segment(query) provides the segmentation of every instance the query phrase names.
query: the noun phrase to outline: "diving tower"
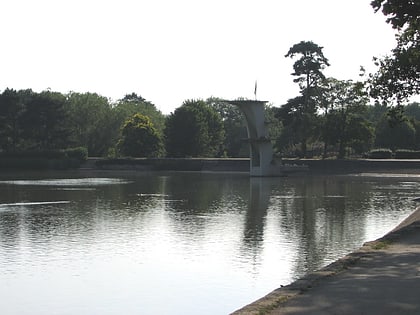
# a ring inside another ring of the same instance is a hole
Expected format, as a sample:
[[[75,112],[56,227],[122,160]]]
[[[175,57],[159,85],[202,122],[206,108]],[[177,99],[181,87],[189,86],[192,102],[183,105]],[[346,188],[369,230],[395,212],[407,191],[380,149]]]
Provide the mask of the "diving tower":
[[[283,165],[281,160],[274,157],[272,144],[269,135],[267,123],[265,119],[265,105],[268,101],[248,100],[234,100],[225,102],[239,107],[245,118],[248,137],[247,142],[249,143],[250,155],[250,176],[284,176],[291,172],[298,171],[303,171],[302,167],[291,166]]]

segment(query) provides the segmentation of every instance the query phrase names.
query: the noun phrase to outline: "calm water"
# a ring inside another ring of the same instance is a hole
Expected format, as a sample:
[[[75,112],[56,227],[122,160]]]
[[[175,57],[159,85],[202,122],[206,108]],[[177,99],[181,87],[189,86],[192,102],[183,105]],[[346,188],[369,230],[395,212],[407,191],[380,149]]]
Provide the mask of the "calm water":
[[[20,314],[227,314],[310,271],[317,269],[361,246],[363,242],[381,237],[416,208],[412,199],[419,196],[420,177],[309,177],[252,179],[245,175],[179,173],[175,174],[139,174],[133,177],[60,179],[57,174],[44,177],[0,181],[0,312],[7,315]]]

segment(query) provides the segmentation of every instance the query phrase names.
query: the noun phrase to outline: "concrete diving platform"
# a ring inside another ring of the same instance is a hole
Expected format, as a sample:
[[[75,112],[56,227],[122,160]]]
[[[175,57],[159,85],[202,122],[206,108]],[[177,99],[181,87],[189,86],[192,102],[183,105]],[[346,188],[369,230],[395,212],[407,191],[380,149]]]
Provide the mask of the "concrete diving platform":
[[[248,142],[250,151],[250,176],[286,176],[291,173],[306,171],[308,167],[300,165],[284,165],[282,160],[274,157],[272,144],[269,136],[269,132],[265,118],[265,106],[268,101],[248,100],[234,100],[225,102],[237,106],[245,117],[248,139],[244,139]]]

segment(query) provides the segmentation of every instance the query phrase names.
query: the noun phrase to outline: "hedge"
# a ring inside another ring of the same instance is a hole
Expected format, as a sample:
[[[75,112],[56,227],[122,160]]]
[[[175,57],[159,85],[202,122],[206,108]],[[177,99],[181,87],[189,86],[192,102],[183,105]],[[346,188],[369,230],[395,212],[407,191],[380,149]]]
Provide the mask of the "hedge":
[[[398,159],[420,159],[420,151],[408,150],[397,150],[395,153],[395,158]]]
[[[371,150],[368,155],[369,158],[374,159],[391,159],[393,156],[393,152],[389,149],[374,149],[376,150]]]

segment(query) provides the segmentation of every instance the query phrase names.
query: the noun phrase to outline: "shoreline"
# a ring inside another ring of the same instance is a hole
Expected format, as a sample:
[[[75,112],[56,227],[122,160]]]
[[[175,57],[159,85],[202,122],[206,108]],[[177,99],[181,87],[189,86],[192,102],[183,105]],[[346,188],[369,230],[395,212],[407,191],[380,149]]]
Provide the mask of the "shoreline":
[[[89,168],[105,170],[119,170],[144,171],[184,171],[207,172],[250,172],[250,162],[249,158],[165,158],[147,159],[143,158],[123,159],[102,159],[90,158],[81,168],[85,167]],[[289,159],[283,158],[282,161],[283,166],[297,167],[296,171],[287,175],[299,175],[304,174],[317,175],[321,174],[328,175],[335,175],[363,173],[403,173],[420,174],[420,160],[412,159],[353,159],[333,160],[311,159]],[[305,171],[301,170],[302,165],[306,167]]]
[[[26,165],[21,161],[14,166],[7,164],[4,159],[0,159],[0,169],[2,173],[10,171],[15,172],[30,172],[37,171],[47,172],[51,171],[86,172],[92,171],[125,172],[145,173],[150,172],[188,172],[241,173],[250,173],[250,158],[137,158],[113,159],[91,157],[82,163],[77,167],[65,167],[54,160],[42,160],[42,167],[37,168],[30,164]],[[311,159],[292,159],[282,158],[281,163],[286,169],[290,167],[290,172],[286,171],[282,176],[307,175],[346,175],[365,173],[392,173],[420,175],[420,159],[353,159],[333,160]]]
[[[319,296],[331,294],[331,281],[338,288],[337,284],[347,285],[341,278],[346,272],[346,280],[351,279],[351,273],[355,270],[363,269],[367,259],[379,254],[389,256],[397,247],[404,253],[412,253],[419,254],[404,265],[416,265],[420,256],[420,213],[420,206],[412,213],[392,230],[383,236],[373,241],[366,242],[358,249],[328,265],[289,284],[276,289],[259,299],[235,311],[230,315],[293,314],[350,314],[373,313],[365,309],[359,313],[356,306],[343,310],[343,306],[335,298],[331,296],[323,301],[324,305],[317,305]],[[388,314],[387,309],[382,309],[387,303],[384,297],[381,305],[375,304],[371,306],[377,308],[373,314]],[[357,306],[358,296],[349,290],[345,296],[346,300]],[[413,308],[416,313],[420,310],[420,300],[410,307],[411,309],[396,309],[397,313],[403,311],[407,314]],[[372,265],[366,270],[364,275],[367,279],[374,273],[372,268],[380,266],[373,261]],[[386,267],[399,268],[398,264],[390,260]],[[420,275],[420,267],[413,266],[417,271],[416,277]],[[392,280],[385,284],[392,289]],[[327,309],[325,300],[331,301]],[[386,287],[377,287],[378,292]],[[312,299],[311,295],[317,294],[317,298]],[[416,282],[420,285],[420,277],[418,277]],[[381,263],[387,263],[386,259],[382,259]],[[394,299],[398,299],[398,291]],[[396,314],[395,310],[390,314]],[[410,240],[414,238],[414,243]],[[312,301],[312,305],[307,301]]]

